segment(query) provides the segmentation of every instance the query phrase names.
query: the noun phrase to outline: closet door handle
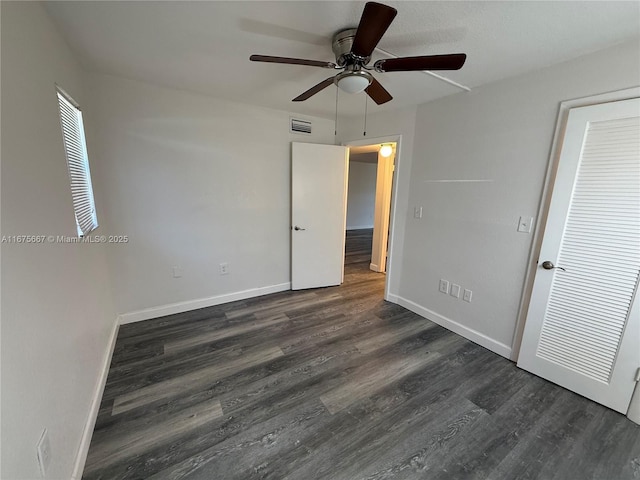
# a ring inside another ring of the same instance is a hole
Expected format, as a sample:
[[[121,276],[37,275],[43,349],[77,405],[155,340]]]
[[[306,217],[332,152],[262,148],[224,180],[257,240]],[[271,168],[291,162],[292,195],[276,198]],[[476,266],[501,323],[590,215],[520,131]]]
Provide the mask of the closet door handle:
[[[542,264],[542,268],[543,268],[547,270],[558,269],[564,271],[566,271],[566,269],[562,267],[556,266],[550,261],[544,261]]]

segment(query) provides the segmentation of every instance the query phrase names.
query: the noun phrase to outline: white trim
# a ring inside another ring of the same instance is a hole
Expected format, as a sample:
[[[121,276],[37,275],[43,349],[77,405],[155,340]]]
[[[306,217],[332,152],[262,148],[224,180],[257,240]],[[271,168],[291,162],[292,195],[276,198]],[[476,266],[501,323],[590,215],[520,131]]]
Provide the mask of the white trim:
[[[289,282],[263,287],[251,289],[215,296],[163,305],[125,313],[119,316],[120,324],[127,324],[184,312],[249,298],[290,290],[292,285]]]
[[[400,239],[396,240],[396,236],[400,235],[396,227],[396,220],[400,215],[398,212],[398,197],[397,193],[398,187],[397,181],[400,176],[401,169],[403,164],[401,160],[402,146],[402,134],[391,134],[389,135],[365,139],[353,140],[343,142],[343,146],[351,147],[354,146],[363,146],[382,143],[396,143],[395,161],[395,165],[393,173],[389,227],[388,247],[384,296],[385,299],[391,296],[389,290],[393,273],[394,247],[397,240],[400,244]],[[398,257],[398,265],[400,259]]]
[[[370,263],[369,268],[371,270],[376,272],[380,272],[380,267],[377,265],[373,263]]]
[[[373,225],[369,225],[365,226],[347,226],[346,229],[348,231],[353,230],[372,229],[373,227]]]
[[[541,248],[552,193],[567,121],[569,110],[573,108],[640,97],[640,86],[632,88],[564,101],[560,103],[555,130],[547,166],[542,194],[540,200],[532,244],[523,287],[521,294],[519,306],[511,349],[512,353],[511,360],[517,362],[533,287],[537,264]]]
[[[510,358],[511,350],[509,346],[490,338],[483,334],[461,324],[445,317],[402,297],[394,295],[388,295],[388,300],[398,304],[448,329],[479,345],[480,345],[506,358]]]
[[[390,302],[392,303],[399,304],[399,299],[400,297],[396,294],[389,293],[385,296],[385,300]]]
[[[71,480],[80,480],[84,469],[92,436],[99,411],[102,398],[106,383],[119,329],[119,322],[116,318],[103,360],[102,366],[99,378],[96,384],[91,405],[82,435],[81,440],[74,464]]]
[[[633,422],[640,425],[640,382],[636,382],[636,385],[634,391],[626,416]]]

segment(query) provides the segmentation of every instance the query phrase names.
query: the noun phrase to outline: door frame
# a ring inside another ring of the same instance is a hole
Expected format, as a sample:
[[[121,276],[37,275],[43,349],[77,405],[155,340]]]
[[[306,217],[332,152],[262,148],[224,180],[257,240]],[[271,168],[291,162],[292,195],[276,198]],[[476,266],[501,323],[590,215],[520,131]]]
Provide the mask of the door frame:
[[[394,267],[394,247],[400,240],[396,238],[396,221],[398,217],[397,212],[398,208],[397,181],[402,163],[401,159],[402,149],[402,134],[391,135],[346,141],[341,144],[346,147],[352,147],[386,143],[396,143],[396,148],[394,164],[394,170],[392,176],[390,217],[389,222],[389,236],[387,254],[386,272],[384,294],[384,299],[388,301],[391,295],[389,291],[392,277],[396,271]]]
[[[517,362],[520,352],[526,319],[529,308],[538,261],[541,249],[554,186],[566,129],[569,111],[574,108],[619,101],[640,97],[640,86],[632,88],[564,101],[560,103],[556,122],[556,126],[546,170],[544,184],[540,199],[532,244],[530,250],[523,288],[519,305],[510,358],[513,362]]]
[[[370,270],[383,273],[386,273],[387,269],[388,244],[391,206],[391,195],[393,191],[393,175],[395,163],[395,150],[390,156],[384,157],[378,152],[378,158],[376,166],[376,183],[374,207],[374,223],[372,253],[370,265]]]

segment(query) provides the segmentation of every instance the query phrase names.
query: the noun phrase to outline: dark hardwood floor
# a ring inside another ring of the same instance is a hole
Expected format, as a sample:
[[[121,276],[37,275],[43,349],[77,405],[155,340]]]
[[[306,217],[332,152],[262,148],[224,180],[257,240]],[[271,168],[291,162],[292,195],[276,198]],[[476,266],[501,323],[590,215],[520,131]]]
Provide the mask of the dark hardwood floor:
[[[401,307],[382,301],[384,275],[369,271],[371,231],[355,231],[348,234],[345,283],[339,287],[276,294],[123,326],[120,330],[83,478],[87,479],[290,479],[294,480],[417,479],[497,479],[620,480],[640,479],[640,428],[621,415],[517,368],[513,363]]]

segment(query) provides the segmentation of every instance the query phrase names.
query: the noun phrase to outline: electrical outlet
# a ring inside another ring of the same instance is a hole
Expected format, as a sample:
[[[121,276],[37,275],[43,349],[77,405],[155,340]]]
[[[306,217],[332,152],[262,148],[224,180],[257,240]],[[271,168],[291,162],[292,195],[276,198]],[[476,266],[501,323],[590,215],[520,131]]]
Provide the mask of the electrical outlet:
[[[439,290],[440,292],[445,294],[449,293],[449,288],[450,284],[449,281],[442,279],[440,279],[439,284]]]
[[[461,289],[460,285],[454,284],[452,284],[451,287],[450,295],[456,298],[459,298]]]
[[[45,428],[37,444],[37,457],[40,470],[42,476],[45,477],[51,461],[51,449],[50,442],[47,430]]]
[[[463,300],[467,302],[471,302],[472,296],[472,291],[465,288],[463,296]]]
[[[229,266],[229,264],[225,262],[219,264],[220,275],[226,275],[230,273]]]
[[[178,266],[174,266],[172,269],[172,272],[173,278],[179,278],[183,276],[183,272],[182,267]]]

